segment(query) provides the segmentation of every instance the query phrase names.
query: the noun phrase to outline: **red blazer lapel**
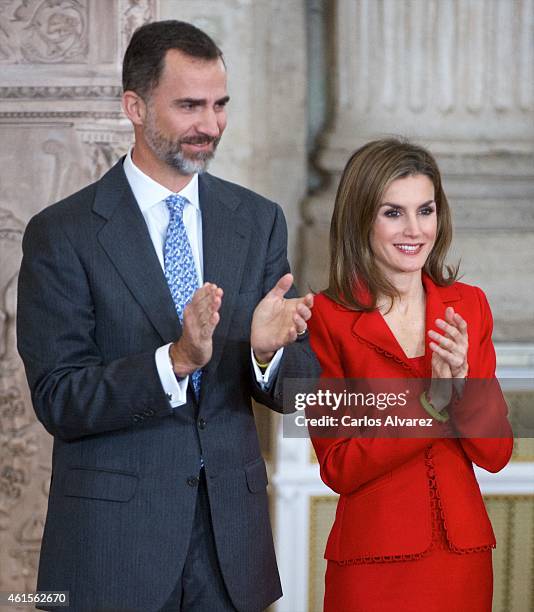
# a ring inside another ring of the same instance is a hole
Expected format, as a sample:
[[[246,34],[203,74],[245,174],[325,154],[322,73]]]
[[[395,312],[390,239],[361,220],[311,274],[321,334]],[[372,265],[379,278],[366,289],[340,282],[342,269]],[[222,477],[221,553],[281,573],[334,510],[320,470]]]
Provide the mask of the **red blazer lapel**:
[[[406,356],[386,322],[378,310],[370,312],[361,312],[352,326],[352,333],[378,352],[389,358],[393,358],[397,361],[400,361],[409,366]]]
[[[392,358],[410,370],[418,376],[422,375],[413,365],[407,357],[381,314],[376,309],[375,311],[358,313],[352,328],[352,333],[374,349],[388,358]],[[441,287],[436,285],[427,275],[423,275],[423,283],[426,294],[426,311],[425,334],[430,328],[439,331],[434,322],[438,318],[444,319],[446,307],[462,299],[456,287]],[[431,350],[427,347],[425,354],[425,371],[431,371]]]

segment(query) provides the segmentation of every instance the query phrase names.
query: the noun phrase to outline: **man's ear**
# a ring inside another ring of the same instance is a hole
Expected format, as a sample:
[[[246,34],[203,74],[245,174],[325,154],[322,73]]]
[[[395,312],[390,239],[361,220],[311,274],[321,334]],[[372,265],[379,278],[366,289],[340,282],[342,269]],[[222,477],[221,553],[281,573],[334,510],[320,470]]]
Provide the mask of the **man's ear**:
[[[135,91],[128,90],[123,93],[122,100],[122,106],[125,113],[132,123],[136,126],[143,126],[146,116],[146,103]]]

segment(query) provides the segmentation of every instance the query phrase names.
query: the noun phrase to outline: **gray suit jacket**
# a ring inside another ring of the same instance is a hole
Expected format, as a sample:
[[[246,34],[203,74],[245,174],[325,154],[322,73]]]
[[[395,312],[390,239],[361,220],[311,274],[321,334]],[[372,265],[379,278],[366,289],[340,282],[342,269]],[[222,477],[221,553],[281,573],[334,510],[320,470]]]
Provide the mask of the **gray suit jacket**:
[[[36,215],[29,223],[24,238],[18,302],[18,346],[25,365],[36,415],[54,437],[53,470],[46,526],[42,544],[38,586],[39,590],[70,590],[71,610],[157,610],[167,600],[182,570],[194,514],[200,458],[204,458],[216,543],[225,582],[238,611],[262,610],[281,595],[268,514],[266,468],[260,453],[250,396],[275,410],[282,411],[282,382],[285,377],[314,376],[319,370],[307,340],[286,347],[277,379],[269,394],[262,391],[252,376],[249,341],[251,318],[256,304],[289,268],[286,256],[286,227],[281,207],[241,187],[205,174],[198,179],[202,215],[205,279],[224,288],[220,322],[215,332],[213,357],[204,370],[199,404],[190,392],[187,404],[171,410],[156,371],[154,349],[178,338],[182,332],[171,297],[141,213],[128,184],[120,161],[99,181]]]

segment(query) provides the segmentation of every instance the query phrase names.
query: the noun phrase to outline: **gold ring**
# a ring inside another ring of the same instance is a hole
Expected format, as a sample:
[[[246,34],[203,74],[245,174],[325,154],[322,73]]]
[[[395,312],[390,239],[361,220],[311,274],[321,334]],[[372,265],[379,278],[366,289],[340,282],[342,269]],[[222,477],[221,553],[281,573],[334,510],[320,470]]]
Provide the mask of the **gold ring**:
[[[305,334],[307,330],[307,328],[305,328],[305,329],[301,331],[297,331],[297,336],[301,336]]]

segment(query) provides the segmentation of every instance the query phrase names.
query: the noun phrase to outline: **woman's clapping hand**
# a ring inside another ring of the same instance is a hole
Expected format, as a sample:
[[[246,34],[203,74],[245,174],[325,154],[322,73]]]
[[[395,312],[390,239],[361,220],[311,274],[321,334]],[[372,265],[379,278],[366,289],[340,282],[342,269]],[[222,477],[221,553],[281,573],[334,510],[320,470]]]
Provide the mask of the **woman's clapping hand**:
[[[429,345],[433,352],[432,359],[433,371],[436,362],[436,369],[446,374],[445,363],[448,367],[452,378],[465,378],[468,373],[467,353],[468,349],[468,340],[467,323],[452,307],[448,307],[445,312],[445,320],[441,319],[436,319],[435,323],[442,333],[429,329],[428,334],[432,340]],[[438,377],[444,377],[439,374]]]

